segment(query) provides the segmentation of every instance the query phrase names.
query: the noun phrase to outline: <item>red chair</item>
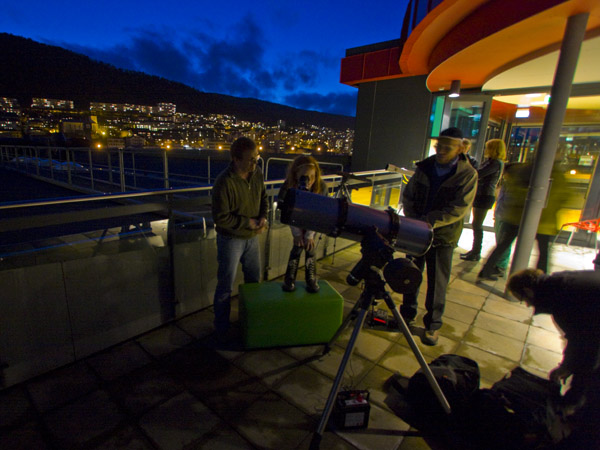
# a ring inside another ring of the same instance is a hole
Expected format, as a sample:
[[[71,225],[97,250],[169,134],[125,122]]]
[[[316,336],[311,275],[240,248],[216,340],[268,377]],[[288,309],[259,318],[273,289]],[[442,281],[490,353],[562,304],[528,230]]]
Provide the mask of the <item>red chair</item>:
[[[567,245],[570,245],[573,235],[576,230],[583,230],[594,233],[595,237],[595,250],[597,253],[598,235],[600,231],[600,217],[592,220],[583,220],[578,222],[568,223],[563,224],[560,229],[555,238],[553,243],[555,243],[561,231],[566,227],[573,227],[571,233],[567,242]]]

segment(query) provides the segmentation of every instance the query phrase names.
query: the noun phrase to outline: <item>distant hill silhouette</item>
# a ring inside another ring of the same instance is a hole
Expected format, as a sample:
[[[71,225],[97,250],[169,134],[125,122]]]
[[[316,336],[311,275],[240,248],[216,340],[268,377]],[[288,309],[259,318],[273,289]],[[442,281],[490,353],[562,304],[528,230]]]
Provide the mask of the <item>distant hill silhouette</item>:
[[[159,102],[174,102],[180,112],[200,114],[212,113],[231,114],[241,119],[272,124],[284,119],[288,125],[312,124],[337,129],[354,128],[354,117],[329,114],[298,109],[274,103],[248,98],[241,98],[219,94],[202,92],[180,83],[134,71],[119,69],[111,65],[93,60],[86,56],[58,47],[39,43],[29,39],[0,32],[0,54],[2,58],[2,68],[0,72],[0,97],[17,98],[22,106],[30,106],[32,97],[74,100],[77,109],[88,109],[91,102],[128,103],[144,105],[154,105]]]

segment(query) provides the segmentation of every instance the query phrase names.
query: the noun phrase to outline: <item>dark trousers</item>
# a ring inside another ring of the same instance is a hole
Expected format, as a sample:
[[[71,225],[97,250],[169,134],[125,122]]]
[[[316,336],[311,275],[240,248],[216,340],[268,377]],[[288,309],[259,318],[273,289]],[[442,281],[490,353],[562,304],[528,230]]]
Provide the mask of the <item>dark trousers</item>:
[[[489,209],[483,208],[479,208],[473,207],[472,212],[473,217],[472,221],[473,237],[473,244],[471,252],[474,254],[478,255],[481,253],[483,237],[483,223]]]
[[[502,255],[512,244],[515,239],[518,235],[519,228],[518,226],[502,222],[500,228],[499,239],[495,248],[490,255],[487,260],[481,271],[481,274],[486,275],[490,275]],[[537,268],[547,273],[548,269],[549,253],[549,244],[551,236],[543,234],[536,234],[536,239],[538,243],[539,257],[537,264]]]
[[[453,247],[449,246],[431,247],[425,255],[418,257],[413,257],[413,261],[422,272],[427,265],[427,292],[425,305],[427,312],[423,319],[426,330],[436,330],[442,327],[442,318],[445,306],[446,292],[449,281],[452,265]],[[410,321],[416,317],[418,304],[417,300],[418,294],[418,290],[413,294],[404,294],[403,299],[403,303],[400,307],[400,312],[405,320]]]

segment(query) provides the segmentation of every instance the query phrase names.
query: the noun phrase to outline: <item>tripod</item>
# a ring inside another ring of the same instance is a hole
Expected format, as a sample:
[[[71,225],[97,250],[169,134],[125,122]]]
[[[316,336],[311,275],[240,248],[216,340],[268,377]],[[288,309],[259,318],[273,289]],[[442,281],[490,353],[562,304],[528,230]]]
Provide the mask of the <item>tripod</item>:
[[[342,380],[347,365],[352,355],[357,339],[362,328],[369,308],[375,299],[382,299],[390,310],[419,363],[429,383],[445,412],[450,414],[450,406],[412,336],[410,330],[402,317],[399,313],[390,295],[385,289],[386,282],[382,279],[379,269],[385,265],[391,258],[393,251],[386,243],[374,242],[371,236],[366,236],[361,243],[363,258],[357,265],[362,267],[363,277],[365,281],[365,286],[361,295],[351,311],[344,320],[329,343],[325,347],[324,354],[328,352],[335,341],[347,326],[351,320],[356,319],[356,322],[335,378],[316,432],[314,433],[310,446],[310,450],[319,448],[323,433],[328,423]]]

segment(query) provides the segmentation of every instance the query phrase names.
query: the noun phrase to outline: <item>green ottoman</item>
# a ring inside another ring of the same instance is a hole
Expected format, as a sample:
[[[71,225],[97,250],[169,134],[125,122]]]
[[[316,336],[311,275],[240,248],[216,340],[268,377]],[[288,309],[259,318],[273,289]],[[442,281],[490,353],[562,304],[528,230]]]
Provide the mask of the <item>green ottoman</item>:
[[[319,280],[320,292],[311,294],[306,291],[304,281],[296,282],[296,290],[292,292],[283,292],[279,282],[251,283],[240,285],[239,292],[240,307],[239,311],[242,335],[246,348],[251,348],[316,344],[329,342],[341,324],[343,313],[343,298],[327,281]]]

